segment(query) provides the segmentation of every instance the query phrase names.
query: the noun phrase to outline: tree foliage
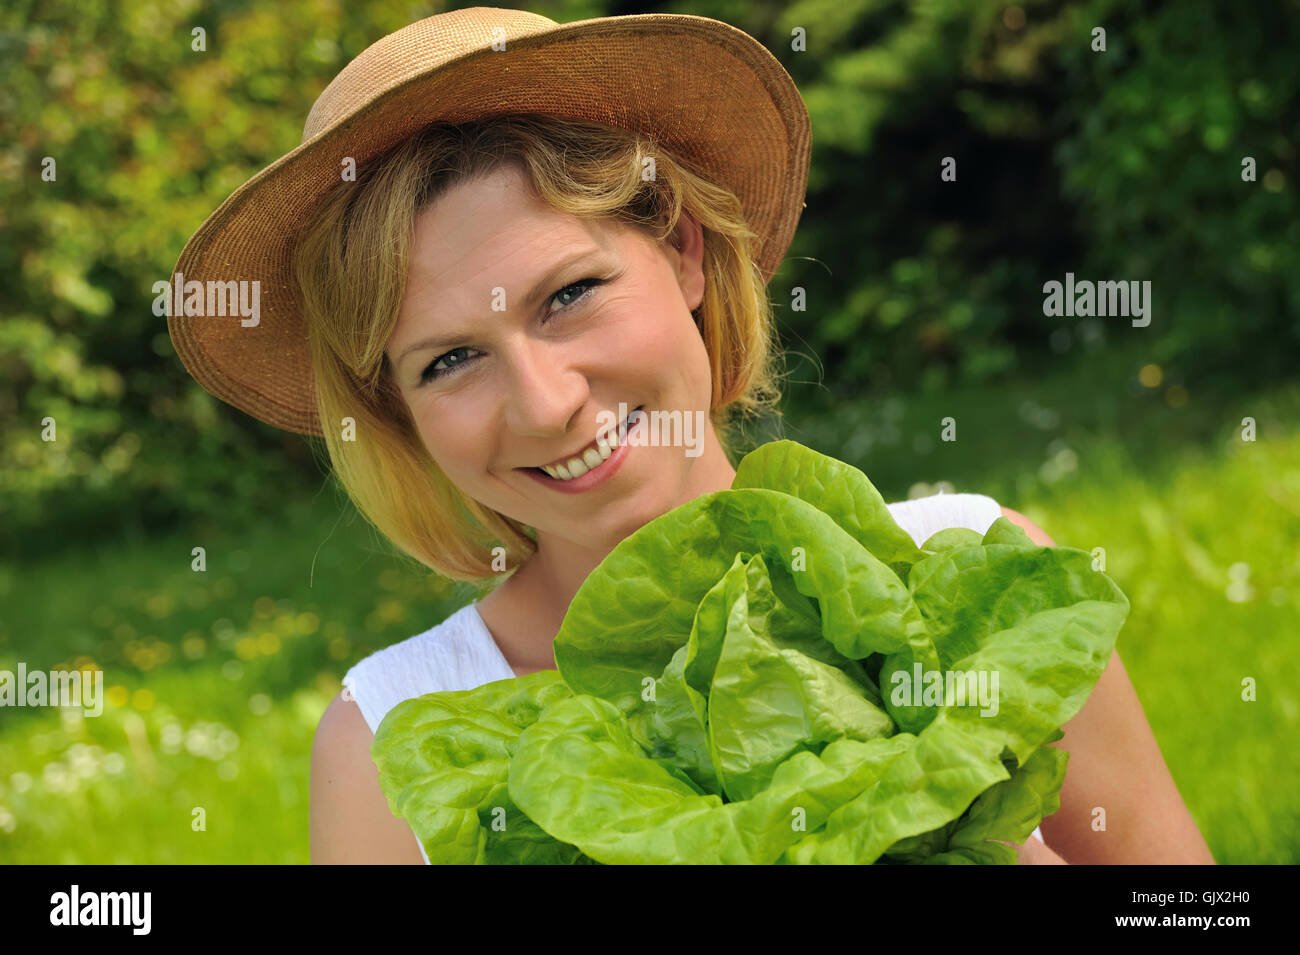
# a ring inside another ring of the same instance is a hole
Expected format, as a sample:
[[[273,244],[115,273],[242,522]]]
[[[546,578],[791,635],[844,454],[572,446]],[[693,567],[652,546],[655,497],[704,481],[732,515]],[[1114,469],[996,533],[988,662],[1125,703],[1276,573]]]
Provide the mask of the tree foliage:
[[[1149,3],[1121,0],[1007,4],[958,0],[806,0],[788,4],[715,1],[649,8],[616,3],[540,4],[530,7],[559,21],[655,9],[717,17],[753,34],[795,77],[812,114],[814,153],[807,208],[789,258],[770,286],[787,345],[822,364],[830,395],[877,387],[936,389],[953,382],[989,382],[1014,369],[1069,361],[1079,350],[1142,335],[1154,360],[1244,385],[1288,373],[1300,339],[1300,241],[1295,155],[1300,128],[1297,3]],[[260,424],[209,396],[186,375],[152,306],[152,283],[168,277],[186,240],[235,187],[296,145],[313,99],[342,66],[374,40],[439,8],[427,5],[287,0],[274,3],[47,2],[9,5],[0,14],[0,267],[0,494],[11,541],[39,528],[86,531],[127,521],[150,527],[189,515],[273,504],[277,484],[319,482],[318,447]],[[1143,330],[1120,319],[1050,319],[1042,314],[1043,284],[1069,272],[1092,280],[1151,280],[1154,320]],[[940,178],[943,157],[955,159],[956,181]],[[1256,180],[1242,179],[1242,158],[1255,160]],[[45,420],[54,419],[57,440],[41,440]],[[805,310],[791,308],[796,287],[806,292]],[[1094,50],[1096,27],[1106,30],[1106,50]]]

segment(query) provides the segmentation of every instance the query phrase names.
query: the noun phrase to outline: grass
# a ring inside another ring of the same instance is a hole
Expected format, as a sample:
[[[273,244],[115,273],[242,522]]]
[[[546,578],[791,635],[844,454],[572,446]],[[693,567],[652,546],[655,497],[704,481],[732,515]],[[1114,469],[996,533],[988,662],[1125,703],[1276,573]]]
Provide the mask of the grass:
[[[0,709],[0,863],[307,863],[307,789],[310,746],[317,720],[348,666],[371,651],[425,629],[471,598],[465,588],[434,580],[391,554],[359,520],[340,522],[338,501],[304,495],[272,526],[199,528],[147,541],[73,545],[55,559],[0,568],[0,669],[95,665],[105,669],[109,701],[97,719],[40,708]],[[1300,791],[1300,767],[1285,752],[1300,725],[1300,664],[1294,652],[1300,608],[1300,430],[1294,429],[1300,387],[1231,400],[1205,390],[1134,387],[1138,359],[1117,358],[1045,381],[1020,381],[995,389],[953,390],[936,397],[840,400],[789,424],[786,435],[860,466],[891,501],[930,492],[938,482],[992,496],[1034,519],[1062,545],[1105,550],[1106,568],[1133,604],[1118,647],[1180,790],[1220,863],[1300,862],[1300,814],[1289,794]],[[939,420],[956,418],[957,441],[939,441]],[[1255,417],[1257,441],[1241,441],[1240,422]],[[207,571],[190,569],[194,546],[206,548]],[[1255,700],[1242,700],[1246,679],[1254,680]]]
[[[471,597],[461,586],[429,578],[419,567],[393,556],[360,519],[340,523],[338,502],[317,499],[289,504],[275,525],[179,532],[144,543],[105,542],[95,547],[75,548],[38,565],[0,568],[0,598],[7,610],[0,627],[0,669],[58,669],[93,664],[106,670],[103,715],[83,718],[79,710],[4,708],[0,721],[0,863],[306,863],[309,752],[316,723],[348,667],[368,653],[431,626]],[[191,570],[191,549],[206,547],[207,571]]]

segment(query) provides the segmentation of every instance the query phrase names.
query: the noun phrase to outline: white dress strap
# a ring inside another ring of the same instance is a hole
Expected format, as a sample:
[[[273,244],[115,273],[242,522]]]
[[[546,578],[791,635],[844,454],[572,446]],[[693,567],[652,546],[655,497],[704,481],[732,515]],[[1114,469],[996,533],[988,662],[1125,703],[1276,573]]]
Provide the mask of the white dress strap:
[[[940,530],[952,528],[965,528],[977,531],[982,535],[1001,514],[1001,506],[991,497],[973,493],[942,494],[886,505],[897,524],[910,534],[919,546]]]

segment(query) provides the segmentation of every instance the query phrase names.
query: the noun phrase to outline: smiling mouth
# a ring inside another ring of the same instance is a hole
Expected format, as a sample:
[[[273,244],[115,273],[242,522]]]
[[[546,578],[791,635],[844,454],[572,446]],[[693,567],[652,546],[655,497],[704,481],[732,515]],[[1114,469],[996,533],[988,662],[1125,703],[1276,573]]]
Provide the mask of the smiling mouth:
[[[575,460],[585,463],[584,456],[588,451],[595,450],[596,454],[600,455],[597,442],[593,442],[577,454],[571,455],[545,467],[538,466],[523,468],[553,479],[553,475],[547,473],[546,467],[553,469],[557,466],[567,466],[570,461]],[[642,406],[638,406],[629,412],[627,418],[607,431],[602,433],[601,438],[607,438],[612,435],[616,437],[621,434],[626,434],[633,426],[636,418],[642,411]],[[616,448],[617,444],[611,444],[610,448]],[[608,458],[606,454],[603,458]]]

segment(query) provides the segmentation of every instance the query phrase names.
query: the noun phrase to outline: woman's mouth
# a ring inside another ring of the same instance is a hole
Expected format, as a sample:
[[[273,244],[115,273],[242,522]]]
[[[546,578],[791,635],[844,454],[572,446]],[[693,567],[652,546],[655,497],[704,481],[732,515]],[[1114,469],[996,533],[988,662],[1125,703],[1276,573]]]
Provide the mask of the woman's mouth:
[[[584,449],[581,455],[576,455],[556,464],[524,469],[532,476],[557,490],[572,492],[584,491],[612,477],[619,469],[629,450],[628,438],[645,416],[639,405],[625,420]]]

